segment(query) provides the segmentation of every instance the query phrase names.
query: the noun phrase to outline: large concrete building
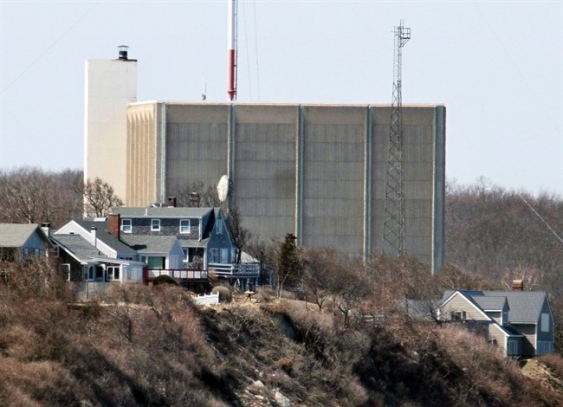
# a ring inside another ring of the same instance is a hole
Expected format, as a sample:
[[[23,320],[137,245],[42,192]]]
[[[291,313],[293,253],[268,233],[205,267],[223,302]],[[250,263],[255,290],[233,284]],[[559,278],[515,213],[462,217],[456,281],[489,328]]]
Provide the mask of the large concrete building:
[[[127,121],[126,129],[112,141],[122,150],[109,157],[99,147],[91,137],[87,144],[86,161],[112,163],[122,159],[126,164],[125,173],[111,171],[101,178],[117,187],[128,206],[145,206],[155,202],[165,202],[169,194],[179,186],[196,181],[215,186],[223,174],[227,174],[233,185],[233,197],[243,218],[244,226],[262,239],[283,238],[286,233],[294,233],[301,245],[311,247],[330,246],[352,253],[388,253],[383,235],[388,143],[391,111],[390,106],[364,105],[251,104],[173,103],[152,101],[129,104],[120,112]],[[438,271],[443,261],[444,233],[445,127],[445,107],[438,105],[425,106],[403,106],[404,150],[405,250],[431,266],[433,273]]]

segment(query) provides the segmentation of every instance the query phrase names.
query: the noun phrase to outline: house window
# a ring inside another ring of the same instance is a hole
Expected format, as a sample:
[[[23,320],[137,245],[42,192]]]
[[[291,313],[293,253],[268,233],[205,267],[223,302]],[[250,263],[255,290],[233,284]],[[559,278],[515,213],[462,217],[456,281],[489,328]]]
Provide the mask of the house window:
[[[151,231],[160,231],[160,219],[152,219],[151,222]]]
[[[542,313],[541,316],[541,332],[550,332],[550,325],[549,327],[550,321],[549,314],[547,313]]]
[[[216,224],[216,231],[217,235],[222,235],[223,229],[223,219],[217,219]]]
[[[183,252],[183,262],[189,262],[189,249],[187,248],[182,248]]]
[[[210,249],[210,257],[209,261],[213,263],[216,263],[218,260],[218,249]]]
[[[456,321],[465,321],[466,319],[466,311],[452,311],[451,314],[451,320]]]
[[[120,276],[120,268],[117,266],[111,266],[106,268],[107,273],[107,277],[109,281],[115,280],[119,280]]]
[[[121,222],[121,231],[124,233],[132,233],[132,220],[130,219],[122,219]]]
[[[180,233],[185,234],[190,233],[190,220],[188,219],[181,219],[180,222]]]
[[[229,249],[227,248],[221,248],[220,251],[220,262],[223,264],[229,263]]]

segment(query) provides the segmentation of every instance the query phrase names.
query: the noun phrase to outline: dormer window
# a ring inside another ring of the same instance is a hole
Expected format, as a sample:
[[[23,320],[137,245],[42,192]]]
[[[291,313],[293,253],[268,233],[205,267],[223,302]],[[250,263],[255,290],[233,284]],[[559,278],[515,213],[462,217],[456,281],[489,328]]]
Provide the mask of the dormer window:
[[[121,219],[121,231],[124,233],[132,233],[132,220],[130,219]]]
[[[190,232],[190,220],[188,219],[181,219],[180,221],[180,225],[179,230],[180,228],[180,233],[185,234],[191,233]]]
[[[223,219],[217,219],[216,224],[216,231],[217,235],[222,235],[223,231]]]
[[[161,225],[160,219],[151,219],[151,231],[160,231]]]

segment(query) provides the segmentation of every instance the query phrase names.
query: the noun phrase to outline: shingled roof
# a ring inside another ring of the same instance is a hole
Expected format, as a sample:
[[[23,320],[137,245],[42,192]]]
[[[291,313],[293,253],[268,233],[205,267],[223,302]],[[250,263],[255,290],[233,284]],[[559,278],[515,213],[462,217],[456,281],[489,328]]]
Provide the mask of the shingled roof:
[[[499,301],[497,297],[504,297],[508,302],[510,310],[509,315],[509,323],[525,323],[536,324],[540,316],[543,305],[546,299],[546,293],[542,291],[486,291],[464,290],[457,290],[463,295],[471,300],[480,307],[484,309],[480,304],[487,304]],[[451,290],[446,290],[442,299],[442,303],[457,291]],[[497,299],[491,300],[488,298],[495,298]]]
[[[25,243],[35,231],[39,229],[39,233],[42,234],[43,232],[38,224],[26,224],[4,223],[0,223],[0,247],[11,248],[15,248],[22,247]]]

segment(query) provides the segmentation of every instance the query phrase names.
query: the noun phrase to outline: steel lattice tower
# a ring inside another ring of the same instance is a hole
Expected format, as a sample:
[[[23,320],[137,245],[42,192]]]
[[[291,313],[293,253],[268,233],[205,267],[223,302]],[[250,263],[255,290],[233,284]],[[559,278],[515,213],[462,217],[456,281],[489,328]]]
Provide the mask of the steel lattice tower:
[[[400,256],[405,254],[404,240],[405,234],[405,227],[403,177],[403,144],[401,79],[402,63],[402,49],[411,37],[410,28],[404,28],[402,20],[399,26],[394,28],[394,59],[393,74],[394,78],[392,95],[391,118],[388,155],[388,167],[386,185],[385,207],[384,238],[388,243],[387,254]]]

